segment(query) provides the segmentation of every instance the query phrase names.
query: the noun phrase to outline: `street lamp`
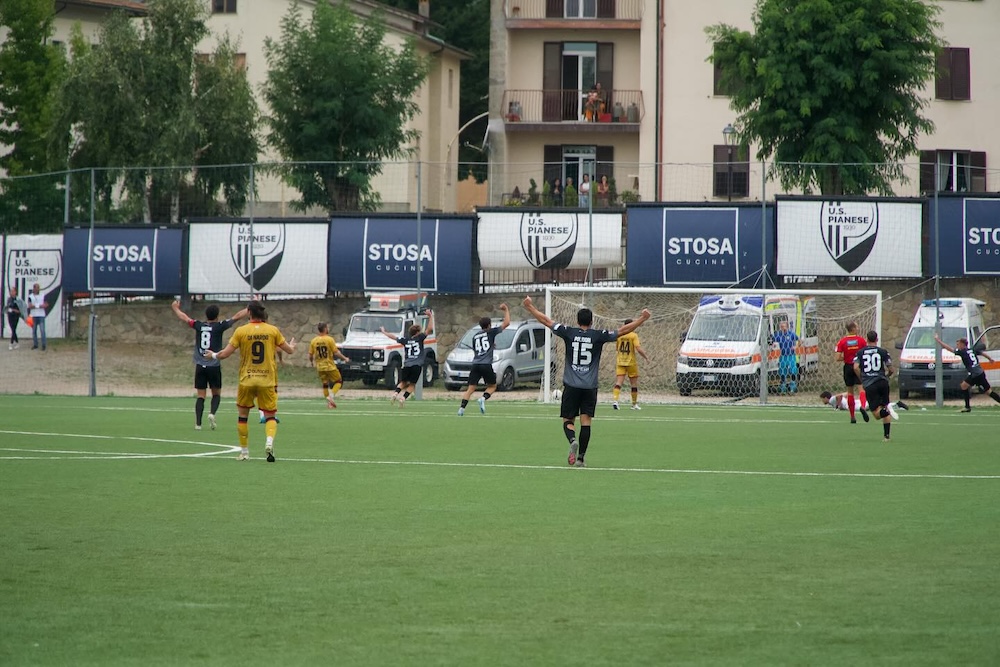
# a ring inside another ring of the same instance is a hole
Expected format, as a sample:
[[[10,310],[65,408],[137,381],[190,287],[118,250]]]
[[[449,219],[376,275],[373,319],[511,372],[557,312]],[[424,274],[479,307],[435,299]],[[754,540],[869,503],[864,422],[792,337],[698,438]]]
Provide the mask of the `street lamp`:
[[[727,148],[727,191],[728,201],[732,202],[732,162],[733,148],[737,139],[737,134],[735,129],[730,122],[722,131],[724,138],[724,143]]]

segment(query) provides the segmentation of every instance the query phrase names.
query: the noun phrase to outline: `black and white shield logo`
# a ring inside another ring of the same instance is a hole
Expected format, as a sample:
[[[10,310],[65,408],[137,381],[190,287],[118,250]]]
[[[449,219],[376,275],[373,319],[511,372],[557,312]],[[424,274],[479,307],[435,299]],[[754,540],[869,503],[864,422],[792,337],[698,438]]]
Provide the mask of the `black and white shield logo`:
[[[576,214],[566,213],[544,213],[532,212],[522,214],[520,228],[520,239],[524,256],[533,267],[540,269],[560,269],[567,268],[572,260],[576,247],[578,235],[578,222]]]
[[[232,260],[241,277],[254,290],[262,290],[274,277],[282,261],[286,240],[286,229],[284,223],[263,223],[253,225],[251,239],[251,228],[249,224],[236,223],[231,225],[231,238],[230,243]]]
[[[12,249],[8,251],[6,266],[6,288],[17,287],[19,298],[26,300],[29,293],[33,291],[33,285],[38,284],[47,306],[46,312],[51,313],[60,297],[62,273],[62,251],[55,249]]]
[[[852,273],[860,267],[870,255],[876,241],[878,230],[878,204],[873,202],[843,202],[831,201],[822,203],[820,224],[822,237],[827,251],[837,264],[848,273]]]

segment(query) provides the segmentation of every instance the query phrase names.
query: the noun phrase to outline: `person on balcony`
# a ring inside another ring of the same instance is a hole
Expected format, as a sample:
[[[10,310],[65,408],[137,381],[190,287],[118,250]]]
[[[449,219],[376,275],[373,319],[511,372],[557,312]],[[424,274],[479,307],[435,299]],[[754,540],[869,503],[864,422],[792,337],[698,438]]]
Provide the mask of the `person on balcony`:
[[[607,175],[601,175],[598,183],[597,184],[597,198],[596,202],[598,206],[605,207],[609,205],[610,188]]]
[[[589,174],[583,174],[579,189],[579,206],[585,208],[589,208],[590,204],[590,199],[591,183]]]
[[[560,178],[555,178],[552,184],[551,193],[553,204],[555,206],[561,207],[563,204],[563,192],[562,183]]]

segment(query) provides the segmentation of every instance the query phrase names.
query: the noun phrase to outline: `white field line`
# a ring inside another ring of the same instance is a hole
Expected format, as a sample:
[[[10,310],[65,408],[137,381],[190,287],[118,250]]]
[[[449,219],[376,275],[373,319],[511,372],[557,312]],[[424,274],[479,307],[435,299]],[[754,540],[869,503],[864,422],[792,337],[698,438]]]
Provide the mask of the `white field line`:
[[[103,459],[156,459],[179,458],[201,458],[234,453],[239,451],[239,447],[208,442],[132,436],[115,436],[95,434],[64,433],[0,430],[0,434],[17,435],[48,438],[73,438],[95,440],[123,440],[127,441],[190,445],[217,448],[218,451],[212,451],[184,454],[153,454],[146,452],[107,452],[13,448],[0,448],[0,452],[10,452],[11,455],[0,454],[0,459],[13,460]],[[47,453],[52,455],[46,456],[26,456],[17,454],[36,454]]]

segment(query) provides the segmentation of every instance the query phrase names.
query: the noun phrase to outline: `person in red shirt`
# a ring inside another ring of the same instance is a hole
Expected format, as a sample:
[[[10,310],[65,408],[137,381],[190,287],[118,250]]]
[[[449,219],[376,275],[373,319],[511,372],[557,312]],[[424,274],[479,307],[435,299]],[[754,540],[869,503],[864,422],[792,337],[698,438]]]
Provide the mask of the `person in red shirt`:
[[[843,365],[843,376],[847,390],[847,402],[851,424],[857,423],[855,415],[856,406],[865,422],[869,421],[868,414],[862,405],[856,403],[856,391],[855,387],[861,385],[861,381],[854,369],[855,356],[860,349],[867,345],[865,338],[859,335],[857,322],[852,321],[847,324],[847,335],[840,339],[836,347],[836,352]]]

